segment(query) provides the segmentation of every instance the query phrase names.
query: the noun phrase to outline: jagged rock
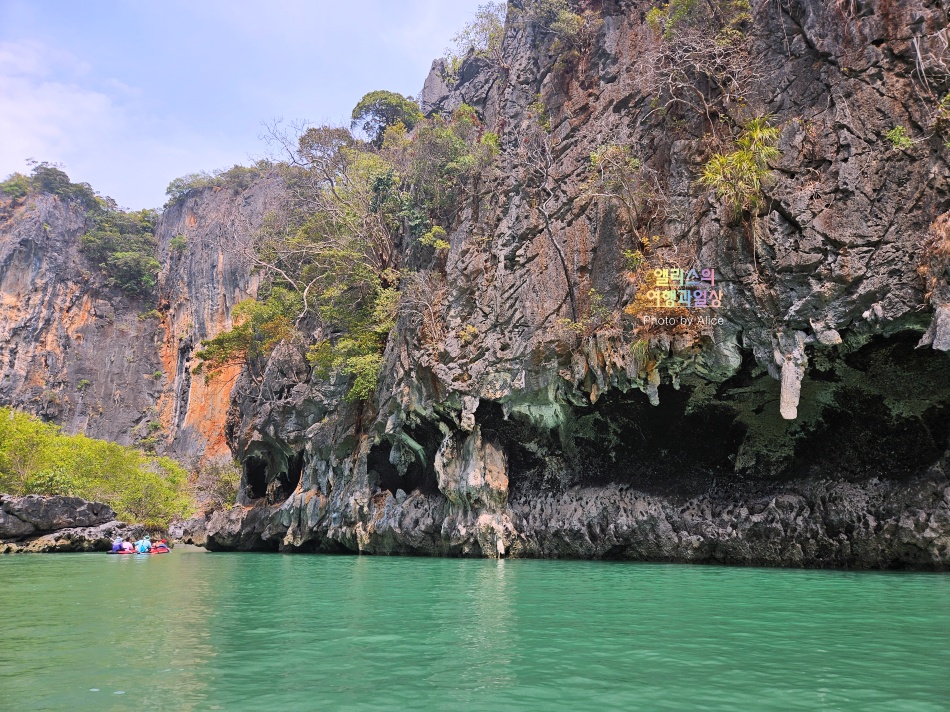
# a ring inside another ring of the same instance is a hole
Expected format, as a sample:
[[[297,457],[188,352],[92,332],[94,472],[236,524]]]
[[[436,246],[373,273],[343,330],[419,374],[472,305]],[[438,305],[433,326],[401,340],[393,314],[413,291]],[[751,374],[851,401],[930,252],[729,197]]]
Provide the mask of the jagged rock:
[[[301,344],[284,344],[271,355],[262,378],[237,377],[225,433],[244,470],[239,505],[182,528],[210,548],[490,556],[581,556],[784,565],[945,568],[950,386],[945,352],[950,289],[942,272],[926,290],[918,273],[926,234],[950,201],[948,154],[929,133],[935,108],[919,77],[946,61],[947,10],[935,2],[870,0],[860,10],[818,0],[793,0],[771,11],[754,11],[748,30],[762,74],[737,105],[720,106],[717,116],[675,105],[657,112],[649,49],[658,36],[644,23],[646,1],[601,2],[603,22],[576,53],[529,24],[507,32],[500,62],[470,55],[449,87],[436,63],[420,98],[425,111],[449,114],[465,102],[475,107],[502,147],[496,166],[459,205],[444,262],[411,266],[440,273],[445,289],[434,307],[449,336],[431,345],[403,319],[388,342],[377,396],[358,406],[343,401],[346,380],[315,380]],[[204,397],[187,375],[188,358],[204,331],[184,329],[187,323],[226,324],[231,299],[254,287],[216,246],[231,236],[200,220],[254,224],[267,202],[261,192],[249,213],[226,195],[202,193],[165,215],[162,243],[197,220],[207,240],[180,281],[163,275],[169,300],[183,290],[202,306],[195,311],[183,297],[169,312],[184,339],[167,341],[162,359],[176,372],[171,424],[209,439],[185,406]],[[642,286],[630,274],[625,253],[640,248],[639,234],[648,235],[658,267],[688,261],[713,269],[724,299],[709,321],[665,324],[644,332],[627,311]],[[755,114],[775,116],[781,152],[764,187],[761,213],[728,222],[720,199],[696,183],[704,160],[727,145],[733,128]],[[590,154],[607,143],[631,148],[656,187],[663,219],[632,225],[611,201],[589,194]],[[56,350],[13,352],[19,332],[65,320],[40,306],[0,336],[0,362],[16,364],[6,398],[19,399]],[[0,263],[14,252],[22,268],[0,275],[8,308],[27,293],[21,282],[33,244],[49,251],[39,220],[22,213],[0,247]],[[64,251],[79,232],[80,217],[56,202],[38,205]],[[129,306],[90,298],[88,312],[106,334]],[[912,150],[896,151],[884,135],[898,124],[920,135]],[[216,310],[203,307],[199,290],[206,279],[220,286]],[[539,141],[545,145],[540,167],[523,150]],[[219,400],[213,413],[196,414],[210,426],[220,423]],[[463,324],[478,333],[464,345],[456,330]],[[216,265],[235,276],[216,283]],[[538,104],[546,116],[539,139]],[[595,302],[611,313],[598,318]]]
[[[435,63],[420,98],[425,112],[448,114],[464,102],[474,105],[503,148],[497,171],[478,186],[493,200],[462,205],[450,233],[440,317],[450,335],[433,347],[402,323],[387,347],[380,393],[362,412],[339,402],[341,384],[314,383],[296,366],[301,354],[274,354],[263,389],[293,395],[275,403],[244,382],[236,389],[230,441],[245,467],[245,482],[268,482],[238,511],[214,515],[208,529],[208,547],[494,556],[579,556],[790,565],[943,568],[947,563],[945,505],[950,392],[944,355],[912,348],[930,321],[929,343],[942,344],[940,290],[932,298],[933,321],[917,271],[925,232],[950,199],[947,154],[922,146],[910,156],[894,151],[883,135],[895,125],[925,126],[933,110],[911,84],[920,58],[906,38],[938,35],[948,25],[945,11],[921,0],[898,4],[871,1],[858,17],[815,0],[797,0],[778,12],[755,12],[750,32],[763,68],[762,81],[725,123],[739,124],[753,114],[774,114],[781,153],[765,189],[766,212],[726,225],[716,200],[697,186],[709,117],[678,109],[657,113],[644,62],[655,36],[642,22],[647,3],[620,0],[603,4],[603,24],[575,62],[558,56],[553,39],[524,26],[507,33],[500,64],[469,56],[451,87]],[[640,247],[615,206],[586,194],[591,152],[606,144],[627,145],[657,178],[666,214],[655,249],[664,260],[690,259],[715,270],[725,297],[713,320],[656,328],[644,350],[622,314],[638,288],[628,277],[624,251]],[[531,143],[536,103],[543,103],[551,131],[547,215],[539,214],[538,166],[528,166],[521,147]],[[619,317],[588,334],[584,300],[594,294]],[[290,476],[290,453],[304,453],[300,480]],[[463,324],[479,335],[466,347],[453,331]],[[920,38],[921,57],[942,47]],[[493,461],[499,475],[491,485],[485,469]]]
[[[473,432],[463,439],[455,435],[448,435],[435,454],[434,467],[438,480],[439,488],[451,503],[463,509],[486,509],[494,511],[504,510],[508,492],[507,460],[502,448],[482,436],[477,426]]]
[[[143,526],[131,526],[116,520],[116,513],[104,503],[90,502],[76,497],[31,495],[20,497],[0,495],[0,553],[33,553],[67,551],[107,551],[116,537],[130,536],[139,538],[147,532]]]
[[[66,528],[38,536],[12,541],[0,541],[0,553],[40,553],[109,551],[115,539],[121,537],[136,540],[148,533],[147,529],[140,525],[131,525],[118,521],[112,521],[92,527]]]
[[[20,497],[0,495],[0,539],[16,538],[70,528],[90,527],[115,521],[116,515],[112,509],[103,503],[91,502],[76,497],[31,495]]]
[[[223,432],[231,389],[221,386],[237,379],[238,367],[211,383],[192,377],[193,355],[202,341],[229,327],[232,307],[256,292],[257,281],[243,255],[244,245],[282,195],[282,182],[277,174],[263,177],[241,192],[211,188],[193,192],[164,212],[155,229],[162,269],[159,279],[157,303],[131,297],[107,285],[104,276],[80,249],[80,238],[91,226],[90,218],[80,205],[48,194],[31,195],[23,205],[0,207],[0,403],[16,406],[63,425],[65,430],[130,445],[155,432],[148,424],[161,425],[157,449],[186,461],[231,459]],[[179,234],[187,239],[185,250],[171,248],[171,241]]]
[[[422,113],[426,115],[430,115],[440,110],[444,102],[449,96],[450,88],[445,78],[446,70],[445,60],[440,58],[433,61],[432,66],[419,96],[419,102]]]

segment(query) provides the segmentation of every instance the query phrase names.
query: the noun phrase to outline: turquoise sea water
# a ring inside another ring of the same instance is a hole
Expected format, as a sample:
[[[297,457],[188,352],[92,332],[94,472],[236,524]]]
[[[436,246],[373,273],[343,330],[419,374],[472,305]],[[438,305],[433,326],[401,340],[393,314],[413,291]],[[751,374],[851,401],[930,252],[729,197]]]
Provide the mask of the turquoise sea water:
[[[443,559],[214,554],[179,549],[159,557],[113,557],[100,554],[0,556],[0,709],[7,710],[835,710],[950,710],[950,575],[823,572],[590,562],[449,560]]]

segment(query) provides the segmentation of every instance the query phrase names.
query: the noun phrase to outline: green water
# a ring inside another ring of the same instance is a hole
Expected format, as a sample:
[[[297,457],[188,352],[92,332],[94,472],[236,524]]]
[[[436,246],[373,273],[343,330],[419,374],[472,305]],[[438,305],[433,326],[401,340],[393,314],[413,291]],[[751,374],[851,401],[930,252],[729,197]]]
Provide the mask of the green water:
[[[0,709],[7,710],[706,710],[950,710],[950,577],[937,575],[793,571],[588,562],[447,560],[441,559],[214,554],[177,550],[167,556],[113,557],[99,554],[0,556]]]

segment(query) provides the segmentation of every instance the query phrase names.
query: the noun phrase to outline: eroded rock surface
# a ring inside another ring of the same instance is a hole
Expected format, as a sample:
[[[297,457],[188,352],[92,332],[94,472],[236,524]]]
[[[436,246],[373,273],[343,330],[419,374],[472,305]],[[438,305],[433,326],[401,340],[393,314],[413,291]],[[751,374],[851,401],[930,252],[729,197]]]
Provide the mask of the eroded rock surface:
[[[262,183],[239,195],[205,191],[166,213],[160,228],[165,259],[160,324],[134,326],[129,315],[74,279],[53,278],[49,254],[69,250],[83,218],[54,200],[13,218],[0,245],[0,280],[7,312],[0,352],[2,397],[120,440],[147,407],[157,408],[173,452],[223,451],[215,435],[230,394],[225,436],[244,469],[237,506],[185,523],[181,536],[214,549],[365,552],[481,556],[578,556],[777,565],[948,568],[947,482],[950,429],[950,163],[934,107],[948,90],[947,8],[927,0],[834,3],[817,0],[756,1],[748,33],[758,74],[740,101],[716,103],[713,113],[657,103],[657,34],[644,19],[652,3],[635,0],[585,3],[601,20],[576,54],[531,23],[510,23],[499,62],[470,55],[450,82],[437,62],[421,96],[425,111],[448,114],[464,104],[473,105],[502,148],[496,168],[462,203],[448,232],[449,254],[438,261],[407,245],[403,268],[418,273],[440,333],[432,335],[410,314],[403,314],[387,346],[380,388],[365,404],[346,403],[346,379],[319,380],[305,360],[305,345],[283,343],[255,373],[228,373],[235,386],[216,392],[189,376],[189,360],[197,341],[228,325],[230,306],[256,288],[236,250],[280,192]],[[731,146],[737,127],[754,115],[767,115],[781,131],[759,205],[739,218],[697,180],[706,160]],[[713,310],[681,310],[693,321],[651,324],[633,302],[642,284],[627,259],[648,236],[650,265],[713,267],[723,301]],[[630,147],[653,194],[641,215],[626,218],[616,203],[590,189],[591,153],[606,146]],[[81,373],[59,354],[84,355],[73,322],[92,354],[134,340],[128,373],[110,367],[105,385],[82,398],[83,408],[43,397],[47,371],[71,394]],[[94,394],[115,423],[100,426],[86,399]],[[168,382],[138,383],[134,373],[151,373],[158,358]],[[187,257],[167,252],[171,237],[188,237]],[[899,125],[913,140],[901,149],[886,137]]]
[[[128,536],[138,539],[146,533],[145,527],[131,526],[117,520],[115,512],[105,504],[87,501],[76,497],[31,495],[20,497],[0,495],[0,553],[39,553],[63,551],[108,551],[115,538]]]
[[[0,402],[22,408],[63,425],[67,432],[78,432],[124,444],[146,445],[190,463],[230,458],[223,427],[238,369],[227,371],[213,384],[191,376],[193,354],[202,341],[231,326],[231,311],[235,304],[255,294],[257,285],[246,259],[246,243],[283,192],[277,174],[263,177],[245,190],[209,188],[191,193],[164,212],[156,228],[162,271],[156,298],[137,299],[107,285],[102,274],[80,249],[80,238],[92,225],[83,207],[49,194],[31,195],[23,205],[5,203],[0,211]],[[185,238],[185,247],[173,250],[170,242],[179,235]]]
[[[464,103],[474,106],[503,146],[498,171],[459,212],[443,267],[408,253],[406,266],[421,272],[445,337],[433,340],[415,320],[404,316],[387,349],[383,382],[375,400],[359,408],[341,402],[343,383],[315,383],[292,348],[275,352],[262,390],[245,380],[236,388],[228,435],[245,467],[241,506],[212,516],[202,534],[211,548],[310,550],[490,556],[574,556],[783,565],[946,568],[950,364],[943,350],[947,271],[933,250],[950,210],[948,152],[933,129],[935,93],[921,86],[920,71],[937,76],[946,57],[947,9],[929,2],[841,4],[799,0],[754,4],[750,35],[761,72],[742,105],[717,106],[716,131],[766,113],[780,129],[779,150],[759,213],[738,221],[696,181],[705,160],[725,145],[710,135],[709,116],[674,106],[658,112],[651,55],[658,37],[643,20],[651,2],[598,2],[600,23],[589,47],[566,59],[551,36],[528,24],[509,25],[500,66],[477,56],[465,60],[453,85],[436,62],[421,94],[425,111],[449,113]],[[590,154],[606,144],[631,147],[662,198],[662,218],[635,226],[649,236],[658,267],[684,263],[714,268],[724,300],[714,312],[693,311],[691,324],[642,329],[628,309],[637,288],[623,254],[640,246],[616,205],[589,194]],[[915,134],[913,147],[898,151],[884,135],[898,124]],[[538,136],[538,104],[544,105],[549,130]],[[621,316],[595,321],[598,308]]]

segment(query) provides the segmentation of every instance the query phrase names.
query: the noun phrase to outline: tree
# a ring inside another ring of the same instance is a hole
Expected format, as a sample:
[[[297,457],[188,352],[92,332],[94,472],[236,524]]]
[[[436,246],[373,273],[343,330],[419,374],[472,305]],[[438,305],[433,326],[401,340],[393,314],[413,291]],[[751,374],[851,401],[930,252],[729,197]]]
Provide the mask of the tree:
[[[378,148],[382,146],[386,128],[401,122],[407,129],[411,129],[422,117],[420,109],[412,99],[390,91],[378,90],[366,94],[360,101],[353,110],[351,127],[355,128],[359,126],[367,135],[371,136],[373,145]]]
[[[478,7],[473,20],[466,24],[452,39],[453,46],[447,49],[445,55],[448,78],[455,79],[463,61],[470,52],[477,56],[486,58],[497,65],[504,66],[502,59],[502,44],[504,36],[507,7],[504,2],[489,2]]]

